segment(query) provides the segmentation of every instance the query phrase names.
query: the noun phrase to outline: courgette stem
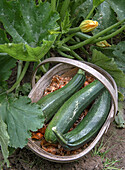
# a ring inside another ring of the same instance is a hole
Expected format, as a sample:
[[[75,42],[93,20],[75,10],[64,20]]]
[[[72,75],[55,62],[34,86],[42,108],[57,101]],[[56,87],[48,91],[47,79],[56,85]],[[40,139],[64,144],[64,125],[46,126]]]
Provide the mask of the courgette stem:
[[[69,48],[65,46],[60,46],[62,47],[58,48],[59,50],[64,51],[71,51],[70,48]]]
[[[77,53],[72,50],[70,52],[71,56],[72,55],[77,59],[83,61],[84,61]]]
[[[91,15],[92,15],[94,10],[95,10],[95,8],[97,7],[93,6],[89,13],[85,19],[85,20],[89,19]]]
[[[23,62],[24,61],[19,60],[18,63],[17,74],[17,78],[16,79],[18,80],[20,76],[22,70]],[[16,92],[18,88],[20,84],[20,83],[19,83],[16,88]]]
[[[20,76],[22,69],[23,61],[19,60],[18,63],[17,78],[17,81]]]
[[[57,52],[61,55],[67,58],[74,59],[74,57],[63,52],[58,49]]]
[[[72,39],[72,37],[76,34],[74,33],[67,36],[67,37],[62,39],[59,43],[59,46],[61,43],[61,45],[66,43],[67,42]],[[58,44],[57,43],[57,45],[58,45]]]
[[[85,75],[85,71],[84,71],[81,69],[79,69],[77,73],[78,74],[80,74]]]
[[[124,24],[121,28],[110,34],[106,36],[98,38],[98,39],[92,41],[91,43],[95,43],[105,40],[107,40],[115,36],[121,32],[125,29],[125,25]],[[81,40],[85,40],[91,38],[92,36],[86,34],[80,33],[82,32],[78,32],[74,34],[76,35],[75,36],[79,37]]]
[[[90,57],[88,52],[86,51],[84,47],[79,48],[83,51],[82,52],[86,55],[87,59],[87,61],[89,61],[89,57]]]
[[[71,50],[70,50],[70,54],[74,56],[75,58],[79,60],[84,61],[83,58],[81,58],[75,51]],[[64,43],[64,47],[69,49],[67,45],[65,44]]]
[[[85,47],[80,47],[80,49],[81,49],[83,53],[85,53],[87,57],[87,62],[89,59],[89,53],[83,48]],[[77,37],[75,37],[77,42],[80,42],[80,38],[76,36]]]
[[[52,130],[53,131],[57,138],[57,140],[58,138],[60,142],[60,140],[66,145],[68,145],[68,141],[64,138],[62,134],[60,134],[60,132],[55,128],[57,127],[53,127]]]
[[[92,41],[92,43],[96,43],[104,40],[107,40],[115,36],[121,32],[125,29],[125,25],[124,24],[121,28],[114,32],[106,36],[100,38],[96,40]]]
[[[74,28],[70,28],[68,32],[68,34],[72,34],[80,31],[80,27],[76,27]]]
[[[40,68],[43,73],[46,73],[47,71],[47,70],[43,64],[41,67],[40,65]],[[38,63],[39,64],[42,62],[39,58]]]
[[[87,34],[85,34],[81,32],[77,32],[76,34],[75,32],[75,36],[81,39],[81,40],[85,40],[90,38],[93,37]]]
[[[22,72],[19,78],[16,82],[17,83],[13,83],[15,84],[8,90],[7,89],[7,93],[10,93],[11,92],[16,88],[23,78],[28,68],[29,64],[29,62],[26,62]]]

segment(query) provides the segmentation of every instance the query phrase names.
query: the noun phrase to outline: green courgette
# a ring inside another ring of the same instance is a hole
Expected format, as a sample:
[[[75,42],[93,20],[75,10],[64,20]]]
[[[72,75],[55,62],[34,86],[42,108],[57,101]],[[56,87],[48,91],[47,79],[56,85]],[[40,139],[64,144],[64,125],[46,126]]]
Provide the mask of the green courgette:
[[[104,87],[102,83],[100,81],[96,80],[95,81],[91,83],[77,92],[68,99],[62,106],[54,116],[50,122],[45,132],[45,137],[46,141],[53,143],[56,143],[57,141],[56,137],[52,130],[52,128],[56,126],[57,130],[61,133],[65,133],[69,131],[69,130],[72,126],[74,122],[78,119],[80,115],[87,106],[96,98]]]
[[[56,127],[53,127],[53,130],[58,140],[63,147],[68,150],[73,150],[78,148],[82,145],[86,143],[92,139],[98,132],[100,128],[101,128],[105,121],[108,115],[110,108],[110,95],[108,91],[106,90],[103,91],[103,92],[97,99],[92,106],[90,110],[85,117],[78,125],[75,129],[67,133],[62,135],[58,131]]]
[[[77,73],[70,81],[70,82],[63,87],[41,98],[37,103],[41,106],[43,113],[45,117],[45,122],[47,123],[57,111],[67,99],[82,87],[84,83],[85,79],[85,72],[83,70],[79,69]]]

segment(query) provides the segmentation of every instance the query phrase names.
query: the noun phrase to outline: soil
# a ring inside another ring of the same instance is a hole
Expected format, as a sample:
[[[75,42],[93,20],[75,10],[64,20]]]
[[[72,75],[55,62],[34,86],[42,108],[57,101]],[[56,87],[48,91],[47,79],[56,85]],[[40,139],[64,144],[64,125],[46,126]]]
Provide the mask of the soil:
[[[63,163],[65,164],[51,162],[39,157],[31,151],[26,147],[22,149],[17,149],[9,158],[10,164],[10,168],[7,168],[5,164],[3,167],[3,170],[30,170],[79,170],[103,170],[107,169],[111,166],[110,165],[106,165],[109,159],[112,163],[117,160],[119,162],[117,162],[110,167],[116,167],[120,170],[125,170],[125,130],[123,129],[117,129],[115,123],[113,122],[110,126],[110,127],[107,133],[103,135],[103,136],[99,143],[95,146],[95,148],[82,158],[74,162],[70,163]],[[0,163],[1,161],[2,163],[3,159],[1,152],[0,153]],[[100,152],[95,152],[96,150],[97,148]],[[102,146],[100,150],[98,146],[101,146],[102,143]],[[105,154],[104,158],[103,159],[103,155]],[[115,168],[110,168],[111,169],[113,170]]]

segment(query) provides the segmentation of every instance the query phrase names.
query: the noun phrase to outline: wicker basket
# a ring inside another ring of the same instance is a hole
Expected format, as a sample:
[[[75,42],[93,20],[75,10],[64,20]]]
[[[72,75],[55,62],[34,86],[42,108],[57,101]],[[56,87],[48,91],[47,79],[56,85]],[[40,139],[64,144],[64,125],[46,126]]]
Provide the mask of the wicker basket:
[[[89,151],[93,149],[93,148],[97,143],[100,139],[104,133],[106,133],[112,120],[114,119],[114,115],[116,114],[117,110],[117,87],[115,82],[111,76],[105,71],[99,67],[91,63],[85,62],[59,57],[53,57],[43,61],[43,62],[39,64],[35,71],[32,81],[32,87],[33,87],[29,95],[30,99],[31,97],[32,102],[36,102],[42,97],[44,90],[50,82],[53,76],[57,74],[60,75],[61,75],[68,72],[67,71],[75,67],[83,69],[83,70],[92,75],[97,79],[103,83],[103,84],[107,89],[111,95],[112,99],[112,103],[110,111],[108,116],[104,124],[95,138],[86,149],[85,149],[78,154],[67,156],[62,156],[54,155],[50,153],[47,152],[41,148],[39,142],[29,139],[28,143],[28,147],[39,156],[46,159],[50,161],[63,163],[68,162],[74,161],[82,157],[88,153]],[[59,63],[51,69],[43,76],[42,76],[40,80],[35,84],[35,78],[37,70],[42,64],[48,63],[49,62]]]

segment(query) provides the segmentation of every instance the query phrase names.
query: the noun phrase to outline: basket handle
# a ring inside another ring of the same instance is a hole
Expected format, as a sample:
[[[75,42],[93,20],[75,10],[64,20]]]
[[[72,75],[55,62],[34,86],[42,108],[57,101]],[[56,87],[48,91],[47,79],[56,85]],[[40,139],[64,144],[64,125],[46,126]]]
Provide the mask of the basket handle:
[[[117,98],[117,88],[116,84],[113,79],[107,72],[104,73],[109,75],[107,76],[109,76],[111,80],[113,80],[113,84],[111,84],[111,83],[103,74],[99,73],[102,72],[103,69],[102,69],[98,67],[99,72],[94,68],[93,68],[94,66],[95,65],[87,62],[83,62],[71,59],[60,57],[54,57],[46,59],[39,64],[35,70],[34,75],[33,73],[32,83],[32,87],[36,86],[35,85],[35,78],[38,68],[42,65],[49,62],[63,63],[67,64],[72,65],[81,69],[88,72],[89,73],[98,79],[107,89],[111,95],[113,101],[114,107],[114,112],[116,115],[118,107],[117,100],[118,96]],[[113,119],[113,114],[112,117]]]

